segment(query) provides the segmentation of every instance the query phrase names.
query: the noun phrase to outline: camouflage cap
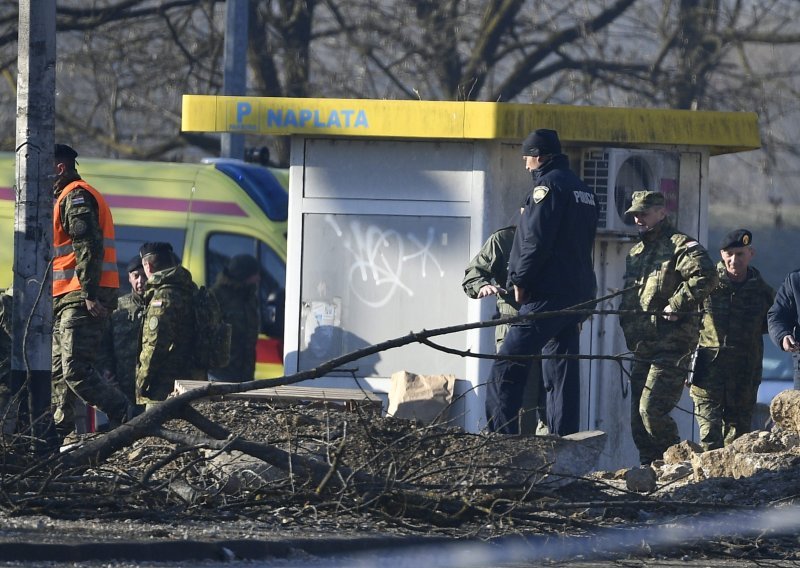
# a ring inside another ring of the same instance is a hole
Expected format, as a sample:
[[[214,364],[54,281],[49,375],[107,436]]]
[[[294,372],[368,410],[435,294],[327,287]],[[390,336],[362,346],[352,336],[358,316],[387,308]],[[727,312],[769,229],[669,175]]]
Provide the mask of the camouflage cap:
[[[665,197],[661,192],[649,191],[635,191],[632,196],[632,205],[626,210],[626,214],[643,212],[653,207],[665,207]]]
[[[752,234],[749,230],[743,229],[739,229],[730,232],[724,236],[720,243],[720,250],[725,250],[731,248],[737,248],[750,246],[752,242]]]

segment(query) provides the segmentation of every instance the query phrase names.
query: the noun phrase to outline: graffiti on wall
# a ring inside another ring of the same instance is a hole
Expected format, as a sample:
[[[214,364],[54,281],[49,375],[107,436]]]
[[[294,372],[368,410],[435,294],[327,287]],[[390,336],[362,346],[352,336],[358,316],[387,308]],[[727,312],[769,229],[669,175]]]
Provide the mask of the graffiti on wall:
[[[350,255],[350,265],[346,267],[348,284],[353,294],[366,305],[377,308],[386,305],[398,293],[413,297],[421,284],[427,287],[431,284],[424,281],[430,277],[444,278],[445,272],[433,251],[435,246],[447,246],[447,233],[440,232],[438,238],[436,228],[430,225],[423,236],[409,232],[404,235],[397,230],[384,228],[352,219],[344,228],[333,215],[327,214],[325,219]]]

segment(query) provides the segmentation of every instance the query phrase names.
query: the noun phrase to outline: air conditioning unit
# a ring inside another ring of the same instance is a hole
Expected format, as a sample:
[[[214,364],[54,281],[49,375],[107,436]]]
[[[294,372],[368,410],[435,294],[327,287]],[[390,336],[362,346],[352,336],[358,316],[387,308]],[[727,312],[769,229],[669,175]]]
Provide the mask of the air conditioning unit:
[[[623,213],[631,206],[633,192],[643,190],[661,191],[666,196],[666,207],[676,223],[678,209],[680,156],[677,152],[615,148],[588,148],[582,151],[581,172],[583,181],[594,190],[600,213],[597,232],[624,235],[637,233],[633,219]]]

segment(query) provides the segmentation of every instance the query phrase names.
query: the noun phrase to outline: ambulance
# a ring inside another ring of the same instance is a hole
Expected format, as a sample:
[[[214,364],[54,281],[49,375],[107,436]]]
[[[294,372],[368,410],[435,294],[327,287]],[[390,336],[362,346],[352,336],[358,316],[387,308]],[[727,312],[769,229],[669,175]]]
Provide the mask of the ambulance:
[[[197,284],[210,286],[231,257],[238,254],[251,254],[261,262],[262,275],[259,293],[262,327],[257,346],[256,378],[265,379],[283,375],[283,325],[288,197],[288,173],[235,160],[217,159],[191,164],[79,158],[77,168],[82,178],[102,193],[111,209],[115,224],[117,253],[122,295],[130,290],[125,267],[144,241],[170,242]],[[13,245],[15,185],[15,155],[0,152],[0,242],[10,244],[0,248],[0,288],[12,285]]]

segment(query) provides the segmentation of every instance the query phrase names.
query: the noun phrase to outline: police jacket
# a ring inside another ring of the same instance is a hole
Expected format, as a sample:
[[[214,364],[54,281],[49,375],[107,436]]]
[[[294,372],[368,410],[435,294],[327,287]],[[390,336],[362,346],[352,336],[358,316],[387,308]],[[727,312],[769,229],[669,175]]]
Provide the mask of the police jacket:
[[[700,313],[690,315],[685,312],[696,312],[717,283],[717,271],[707,252],[698,241],[676,230],[665,220],[641,235],[642,241],[633,246],[626,259],[624,286],[627,290],[622,297],[620,310],[632,313],[621,313],[619,319],[629,350],[649,350],[687,352],[697,345],[700,323]],[[661,316],[668,304],[674,312],[683,312],[676,321],[670,321]]]
[[[797,338],[800,333],[795,329],[800,321],[800,270],[796,270],[788,274],[776,295],[775,300],[768,312],[768,329],[770,337],[777,346],[782,349],[782,341],[785,336],[793,334]]]
[[[509,264],[509,290],[514,285],[522,287],[527,293],[530,301],[560,297],[577,303],[595,297],[596,283],[592,261],[592,254],[598,216],[594,193],[569,169],[567,155],[558,154],[533,173],[534,187],[526,202],[515,236]]]

